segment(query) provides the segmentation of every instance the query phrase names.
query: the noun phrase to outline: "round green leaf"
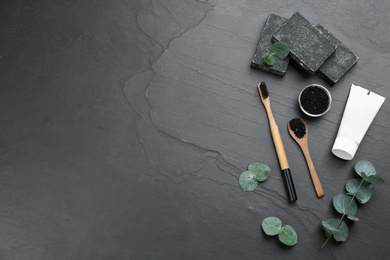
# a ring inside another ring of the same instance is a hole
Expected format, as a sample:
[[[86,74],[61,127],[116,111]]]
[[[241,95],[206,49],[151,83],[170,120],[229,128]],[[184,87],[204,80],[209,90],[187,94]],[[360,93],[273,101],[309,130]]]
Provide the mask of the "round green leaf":
[[[366,179],[368,177],[365,172],[361,172],[360,175],[362,178]]]
[[[290,226],[288,225],[284,225],[278,235],[279,240],[284,244],[289,246],[293,246],[297,244],[298,240],[298,238],[297,234],[294,229]]]
[[[376,175],[371,175],[369,176],[365,179],[365,180],[370,183],[375,184],[382,184],[384,183],[384,179],[383,179],[380,177]]]
[[[328,234],[332,234],[330,233],[337,231],[337,228],[336,230],[335,226],[330,225],[327,221],[322,221],[322,225],[325,230]]]
[[[362,204],[363,204],[367,203],[370,199],[373,193],[373,185],[367,182],[362,179],[350,179],[346,184],[346,190],[348,191],[348,195],[352,195],[355,194],[358,201]],[[361,184],[360,188],[359,187],[360,183]],[[362,180],[363,182],[361,185]],[[359,189],[357,192],[358,187]]]
[[[372,175],[376,175],[376,172],[374,167],[369,161],[363,160],[359,160],[355,165],[355,170],[359,176],[363,177],[364,178],[361,174],[363,172],[368,176]]]
[[[266,52],[265,57],[264,55],[264,60],[266,63],[267,64],[271,66],[274,65],[274,64],[276,60],[274,54],[270,52]]]
[[[270,171],[270,167],[267,165],[262,163],[256,162],[258,163],[253,163],[249,165],[248,170],[248,171],[252,172],[255,176],[255,179],[258,181],[264,181],[269,177]]]
[[[347,218],[353,221],[357,221],[360,219],[358,218],[353,216],[347,215]]]
[[[268,217],[263,220],[261,225],[264,232],[268,235],[273,236],[279,234],[281,231],[282,226],[282,222],[279,218],[275,217]]]
[[[328,234],[332,234],[333,232],[333,236],[336,241],[344,241],[347,239],[348,235],[348,227],[347,225],[343,220],[337,229],[336,231],[336,226],[338,225],[339,221],[339,219],[330,219],[326,221],[323,221],[323,225],[324,227],[324,222],[328,229],[326,227],[325,230]]]
[[[353,201],[352,198],[354,197],[347,195],[343,194],[339,194],[333,197],[333,204],[337,212],[344,214],[350,203],[351,203],[351,204],[348,210],[347,215],[355,216],[357,212],[357,205],[354,199]],[[352,203],[351,202],[352,199]]]
[[[255,175],[250,171],[246,171],[242,173],[239,178],[239,183],[243,191],[249,192],[255,190],[258,185],[258,181],[255,179]]]
[[[280,41],[273,44],[273,45],[268,48],[268,50],[269,52],[274,54],[276,60],[278,60],[285,59],[288,55],[290,51],[289,45],[285,42]]]

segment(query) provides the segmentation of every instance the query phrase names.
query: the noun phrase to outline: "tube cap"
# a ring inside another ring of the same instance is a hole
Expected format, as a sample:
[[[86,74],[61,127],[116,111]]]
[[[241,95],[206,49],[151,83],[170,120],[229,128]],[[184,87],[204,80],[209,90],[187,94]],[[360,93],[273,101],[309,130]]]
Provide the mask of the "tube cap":
[[[332,151],[333,154],[338,157],[345,160],[352,160],[357,150],[359,145],[355,142],[347,138],[343,137],[337,137],[333,146]]]

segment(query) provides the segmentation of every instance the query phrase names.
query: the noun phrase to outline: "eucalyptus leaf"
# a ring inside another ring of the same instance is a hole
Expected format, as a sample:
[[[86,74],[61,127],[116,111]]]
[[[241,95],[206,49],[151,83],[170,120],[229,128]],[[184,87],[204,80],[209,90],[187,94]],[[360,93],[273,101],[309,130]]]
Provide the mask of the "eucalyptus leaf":
[[[249,192],[255,190],[258,185],[258,181],[255,179],[255,175],[253,172],[249,171],[246,171],[242,173],[239,178],[239,183],[243,191]]]
[[[347,195],[343,194],[339,194],[335,196],[334,195],[333,201],[334,209],[335,207],[336,211],[342,214],[344,214],[348,207],[350,203],[351,203],[351,204],[347,212],[345,213],[348,215],[355,216],[357,212],[357,205],[354,199],[353,201],[352,198],[354,197]],[[351,202],[352,199],[352,203]]]
[[[287,43],[280,41],[275,43],[268,48],[266,53],[264,57],[264,61],[269,65],[274,65],[275,61],[278,60],[285,59],[288,55],[290,51],[290,49]]]
[[[277,60],[284,59],[287,57],[290,51],[289,45],[285,42],[281,41],[275,43],[268,48],[268,51],[274,54],[274,55]]]
[[[297,244],[298,240],[298,237],[296,232],[292,227],[288,225],[284,225],[278,235],[279,240],[284,244],[289,246],[293,246]]]
[[[271,52],[266,52],[264,59],[264,60],[266,63],[267,64],[271,66],[275,64],[276,60],[274,54],[270,53]]]
[[[322,225],[326,232],[330,234],[333,232],[337,232],[338,230],[334,227],[336,226],[333,226],[326,221],[322,221]]]
[[[333,234],[334,239],[337,241],[344,241],[347,239],[348,235],[348,228],[347,224],[343,221],[342,221],[336,231],[328,231],[326,228],[325,231],[329,234]],[[326,221],[323,221],[323,227],[325,222],[329,229],[334,230],[335,230],[340,220],[338,219],[329,219]]]
[[[372,175],[376,175],[376,171],[374,166],[373,166],[371,162],[364,160],[359,160],[355,165],[355,170],[357,173],[359,175],[364,178],[361,174],[363,172],[368,176]]]
[[[384,183],[384,179],[383,179],[380,177],[376,175],[371,175],[369,176],[365,179],[365,180],[370,183],[375,184],[382,184]]]
[[[347,215],[347,218],[353,221],[359,221],[359,218],[353,216]]]
[[[361,172],[360,175],[362,178],[366,179],[368,177],[365,172]]]
[[[258,163],[253,163],[248,166],[248,171],[254,173],[255,177],[256,180],[261,182],[266,180],[269,177],[270,173],[270,167],[267,165],[262,163],[256,162]]]
[[[346,184],[346,190],[348,191],[348,195],[355,195],[357,200],[362,204],[363,204],[367,203],[370,199],[373,193],[373,185],[362,179],[350,179]],[[361,184],[362,180],[364,182]],[[360,184],[360,188],[359,187]]]
[[[282,226],[282,222],[279,218],[275,217],[268,217],[263,220],[261,225],[264,232],[268,235],[273,236],[279,234],[281,231]]]

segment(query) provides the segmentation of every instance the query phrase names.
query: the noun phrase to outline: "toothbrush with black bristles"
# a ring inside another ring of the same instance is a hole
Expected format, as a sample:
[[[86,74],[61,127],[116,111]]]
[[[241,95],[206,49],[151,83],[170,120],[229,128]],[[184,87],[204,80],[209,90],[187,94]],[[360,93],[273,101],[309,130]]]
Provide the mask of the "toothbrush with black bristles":
[[[262,102],[266,110],[270,125],[270,129],[277,154],[281,170],[285,185],[289,198],[290,202],[297,200],[297,197],[292,177],[291,173],[284,148],[278,127],[276,123],[271,110],[270,103],[269,94],[267,86],[265,82],[258,83],[258,89],[260,96]]]

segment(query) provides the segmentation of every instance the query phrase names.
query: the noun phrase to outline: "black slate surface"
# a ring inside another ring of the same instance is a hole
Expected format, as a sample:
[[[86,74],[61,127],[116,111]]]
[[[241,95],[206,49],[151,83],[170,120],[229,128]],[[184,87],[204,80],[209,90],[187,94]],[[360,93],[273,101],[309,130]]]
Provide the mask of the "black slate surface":
[[[306,71],[311,74],[315,73],[330,55],[334,52],[337,47],[332,39],[331,41],[326,37],[312,24],[298,12],[295,12],[291,17],[273,36],[274,40],[279,41],[283,41],[289,44],[290,48],[290,56]]]
[[[280,76],[284,76],[286,72],[289,63],[290,57],[282,60],[277,60],[274,65],[270,66],[264,62],[264,56],[267,50],[267,48],[273,44],[272,36],[287,20],[287,19],[271,13],[268,16],[260,36],[259,42],[257,46],[256,50],[251,62],[251,67],[258,68],[262,70],[267,71]]]
[[[335,52],[331,55],[319,69],[317,73],[331,84],[333,85],[339,81],[344,75],[346,73],[358,62],[359,58],[346,46],[340,41],[330,32],[322,25],[317,25],[317,28],[331,41],[335,41],[338,47]]]
[[[383,259],[390,255],[389,238],[390,199],[389,178],[390,103],[386,100],[362,142],[353,161],[344,161],[334,156],[331,151],[351,85],[353,83],[390,98],[388,63],[390,59],[389,6],[386,1],[359,1],[353,4],[348,1],[276,1],[269,2],[236,0],[214,1],[177,0],[155,1],[19,1],[1,1],[0,16],[0,218],[1,238],[0,259],[35,260],[76,260],[183,259]],[[270,12],[289,18],[298,9],[310,20],[324,25],[347,46],[359,52],[359,65],[350,70],[334,88],[317,75],[306,77],[292,65],[283,78],[260,70],[251,69],[249,64],[258,43],[259,30]],[[324,249],[319,249],[326,238],[321,228],[321,221],[339,216],[332,207],[332,197],[345,191],[345,183],[356,176],[352,167],[360,159],[370,160],[387,183],[375,187],[371,201],[358,207],[358,221],[349,226],[349,238],[341,244],[331,240]],[[288,204],[264,108],[259,99],[257,83],[267,81],[274,116],[279,128],[299,198],[294,204]],[[300,91],[312,82],[324,85],[333,95],[332,109],[323,117],[311,120],[300,112],[297,99]],[[316,196],[302,151],[287,132],[288,120],[300,116],[308,125],[309,150],[325,193],[320,200]],[[261,220],[275,215],[298,232],[299,240],[295,247],[283,247],[275,237],[269,237],[260,230]],[[242,192],[237,178],[251,163],[260,161],[270,165],[271,175],[253,192]]]

